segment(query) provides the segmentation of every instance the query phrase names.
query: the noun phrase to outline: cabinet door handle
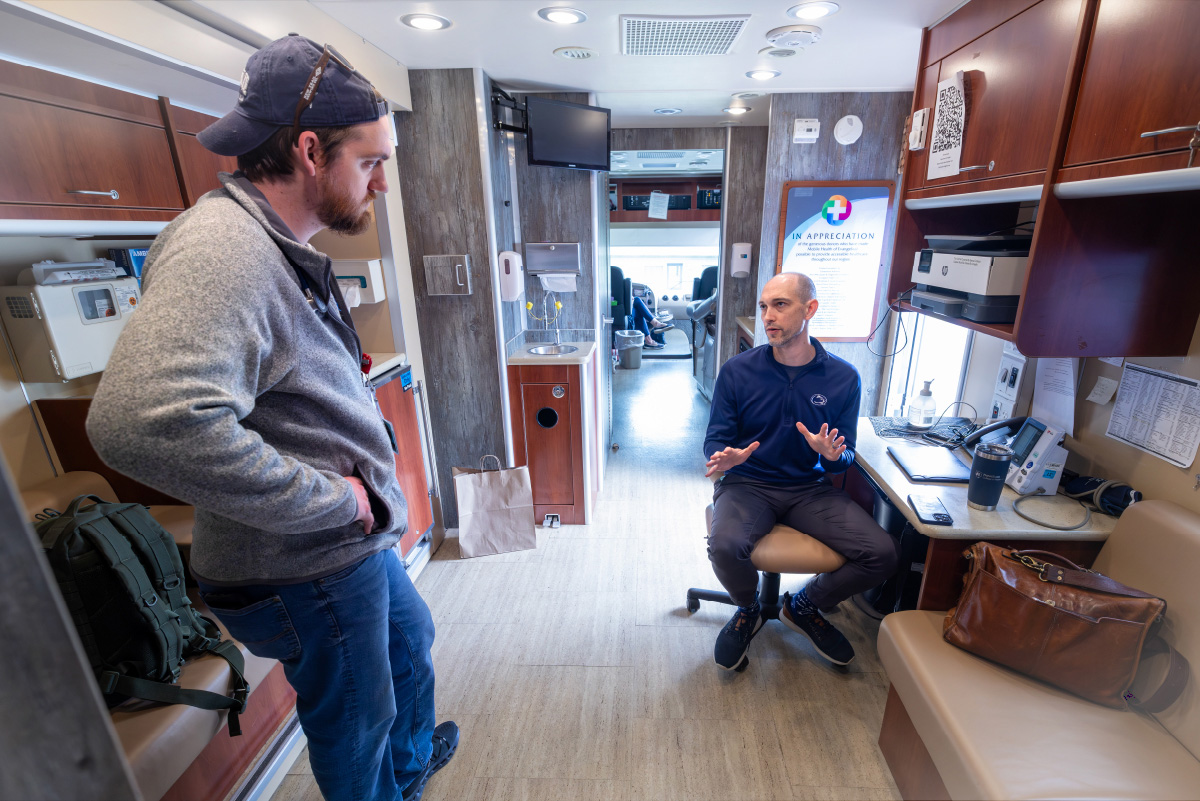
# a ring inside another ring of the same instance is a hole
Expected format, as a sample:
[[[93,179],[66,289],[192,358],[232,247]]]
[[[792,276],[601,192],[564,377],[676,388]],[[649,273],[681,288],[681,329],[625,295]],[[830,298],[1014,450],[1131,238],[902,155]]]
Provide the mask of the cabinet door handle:
[[[119,199],[119,191],[115,190],[100,191],[96,190],[68,190],[67,194],[95,195],[100,196],[107,196],[114,200]]]
[[[995,162],[990,160],[989,164],[968,166],[960,168],[959,173],[963,173],[971,171],[986,169],[986,170],[990,171],[994,170]]]
[[[602,318],[602,323],[606,325],[610,325],[614,323],[614,318],[609,317]]]
[[[1195,125],[1190,125],[1173,127],[1159,130],[1141,133],[1139,138],[1148,138],[1160,135],[1173,133],[1190,132],[1200,131],[1200,124]]]
[[[460,277],[459,271],[462,266],[461,264],[455,264],[454,270],[455,274],[456,285],[460,287],[465,286]]]

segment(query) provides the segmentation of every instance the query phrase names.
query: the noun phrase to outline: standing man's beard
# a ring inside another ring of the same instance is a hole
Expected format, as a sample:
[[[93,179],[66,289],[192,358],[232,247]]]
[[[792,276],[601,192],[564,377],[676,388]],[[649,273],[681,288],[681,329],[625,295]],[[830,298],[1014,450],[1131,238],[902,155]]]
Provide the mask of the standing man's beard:
[[[365,211],[359,211],[363,201],[356,201],[333,182],[322,176],[319,186],[320,194],[317,211],[318,220],[333,232],[353,236],[365,232],[369,226],[372,216],[372,209],[369,205]],[[374,201],[375,192],[369,192],[363,200]]]

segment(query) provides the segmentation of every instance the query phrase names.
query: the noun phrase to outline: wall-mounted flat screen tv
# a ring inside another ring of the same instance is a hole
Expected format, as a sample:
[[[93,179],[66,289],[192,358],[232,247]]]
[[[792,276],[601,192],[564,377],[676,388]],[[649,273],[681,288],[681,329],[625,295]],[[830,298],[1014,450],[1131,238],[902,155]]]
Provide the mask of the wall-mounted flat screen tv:
[[[526,135],[528,163],[532,165],[562,167],[585,170],[606,171],[610,170],[610,109],[542,98],[529,94],[526,98]]]

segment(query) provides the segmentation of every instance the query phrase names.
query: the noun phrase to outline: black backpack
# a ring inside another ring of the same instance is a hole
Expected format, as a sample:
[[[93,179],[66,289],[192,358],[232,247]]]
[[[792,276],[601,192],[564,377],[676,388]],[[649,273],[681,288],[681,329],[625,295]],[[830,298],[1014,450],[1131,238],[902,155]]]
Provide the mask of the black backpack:
[[[183,565],[175,542],[140,503],[106,503],[94,495],[75,497],[65,513],[43,512],[35,528],[109,708],[132,697],[169,704],[180,703],[211,710],[228,709],[229,736],[240,735],[239,713],[244,711],[249,689],[244,677],[244,658],[234,643],[222,640],[217,624],[197,613],[185,591]],[[211,652],[227,660],[234,676],[231,697],[207,691],[184,689],[176,685],[185,660]]]

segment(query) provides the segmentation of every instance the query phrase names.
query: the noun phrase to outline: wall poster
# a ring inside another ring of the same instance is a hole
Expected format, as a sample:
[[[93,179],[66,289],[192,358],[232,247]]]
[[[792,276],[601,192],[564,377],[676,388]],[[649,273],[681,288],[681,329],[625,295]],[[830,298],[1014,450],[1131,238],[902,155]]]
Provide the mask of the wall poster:
[[[892,181],[844,181],[840,182],[789,182],[784,185],[776,272],[798,272],[808,275],[816,285],[820,306],[812,322],[812,334],[822,341],[867,341],[877,322],[879,277],[894,185]]]

